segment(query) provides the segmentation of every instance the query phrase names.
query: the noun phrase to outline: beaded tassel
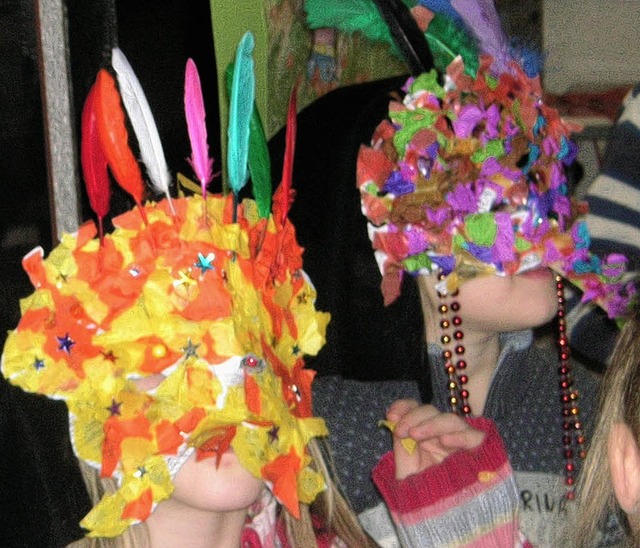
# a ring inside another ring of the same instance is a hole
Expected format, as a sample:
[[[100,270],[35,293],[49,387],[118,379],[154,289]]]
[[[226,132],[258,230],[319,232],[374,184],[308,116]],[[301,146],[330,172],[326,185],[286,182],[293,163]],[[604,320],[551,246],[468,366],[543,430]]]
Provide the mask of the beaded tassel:
[[[578,393],[573,387],[573,379],[570,359],[570,350],[567,338],[564,289],[564,283],[561,276],[555,275],[556,293],[558,304],[558,343],[560,364],[559,369],[563,424],[563,449],[566,462],[565,467],[565,482],[567,486],[566,497],[571,500],[575,498],[575,488],[576,458],[584,459],[586,452],[584,447],[585,439],[583,434],[578,405]]]
[[[459,314],[460,306],[458,302],[454,300],[449,305],[443,302],[438,308],[441,315],[440,326],[442,330],[441,341],[443,348],[443,358],[445,362],[445,370],[448,376],[449,400],[453,412],[467,416],[472,413],[468,401],[469,392],[464,387],[469,380],[465,372],[467,365],[464,357],[465,349],[461,341],[465,337],[461,328],[462,320]],[[443,300],[446,296],[438,291],[438,296]],[[453,324],[453,336],[449,335],[449,330]],[[450,310],[454,314],[450,321],[448,315]],[[439,281],[444,280],[444,274],[439,274]],[[457,297],[457,290],[451,297]],[[454,365],[454,355],[457,357]]]

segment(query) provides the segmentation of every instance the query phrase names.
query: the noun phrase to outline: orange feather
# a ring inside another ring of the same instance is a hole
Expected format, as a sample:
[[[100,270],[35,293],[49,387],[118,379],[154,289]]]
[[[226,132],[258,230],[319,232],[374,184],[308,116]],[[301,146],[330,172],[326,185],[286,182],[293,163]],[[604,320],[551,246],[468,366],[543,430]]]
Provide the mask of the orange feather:
[[[120,95],[116,87],[115,78],[105,69],[100,69],[96,81],[96,110],[99,135],[109,167],[117,182],[127,193],[131,195],[144,217],[144,211],[142,207],[145,185],[140,167],[129,145],[127,129],[125,123],[125,115]]]

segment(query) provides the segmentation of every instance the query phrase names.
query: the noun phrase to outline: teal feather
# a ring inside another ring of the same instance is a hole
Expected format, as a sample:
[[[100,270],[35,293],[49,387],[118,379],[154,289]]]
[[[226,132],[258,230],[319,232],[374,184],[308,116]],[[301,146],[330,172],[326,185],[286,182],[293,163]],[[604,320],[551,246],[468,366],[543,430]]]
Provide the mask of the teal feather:
[[[250,120],[248,159],[249,170],[251,178],[253,195],[257,204],[260,217],[265,218],[271,214],[272,194],[272,184],[270,158],[267,140],[262,121],[256,103],[254,102]],[[230,62],[225,73],[227,93],[230,97],[231,92],[234,64]]]
[[[307,22],[310,28],[333,27],[342,32],[349,34],[360,32],[372,41],[389,43],[396,54],[401,55],[395,47],[390,31],[372,0],[306,0]],[[465,64],[465,71],[474,77],[479,64],[479,56],[474,37],[452,19],[443,14],[434,14],[434,18],[429,25],[425,35],[433,55],[436,67],[440,72],[444,71],[457,55],[461,55]],[[411,0],[402,0],[408,8],[414,7],[418,2]]]
[[[255,98],[255,85],[254,62],[252,55],[255,44],[254,36],[248,31],[241,39],[236,52],[231,88],[229,112],[227,164],[229,185],[236,196],[237,196],[248,180],[248,159],[250,124],[250,120]]]

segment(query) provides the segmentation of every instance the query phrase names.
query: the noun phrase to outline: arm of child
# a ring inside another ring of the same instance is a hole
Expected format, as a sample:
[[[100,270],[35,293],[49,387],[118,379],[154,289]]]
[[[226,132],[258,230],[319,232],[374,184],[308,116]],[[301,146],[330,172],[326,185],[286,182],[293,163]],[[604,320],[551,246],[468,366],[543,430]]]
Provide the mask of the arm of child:
[[[384,498],[396,526],[403,546],[478,545],[513,546],[530,546],[519,531],[517,519],[518,495],[512,470],[501,438],[493,422],[482,417],[465,419],[451,413],[442,413],[431,406],[421,406],[416,402],[402,399],[391,407],[387,415],[388,420],[394,423],[394,451],[383,456],[373,473],[373,477]],[[400,440],[410,438],[417,443],[413,452],[409,453]]]

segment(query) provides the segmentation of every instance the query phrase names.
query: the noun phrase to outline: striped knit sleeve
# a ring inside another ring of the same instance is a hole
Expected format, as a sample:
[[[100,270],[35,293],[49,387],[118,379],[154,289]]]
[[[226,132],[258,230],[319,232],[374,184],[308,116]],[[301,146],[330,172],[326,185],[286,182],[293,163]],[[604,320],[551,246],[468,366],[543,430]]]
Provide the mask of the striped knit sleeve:
[[[608,140],[601,172],[590,185],[585,196],[590,210],[587,216],[587,223],[592,239],[591,249],[600,254],[605,254],[613,252],[624,253],[630,258],[630,267],[634,270],[640,269],[640,84],[629,92],[623,103],[621,113]]]
[[[518,495],[512,470],[501,438],[493,422],[484,418],[468,419],[471,425],[487,434],[482,444],[472,451],[461,451],[453,454],[441,463],[403,480],[396,480],[393,452],[386,453],[374,470],[373,477],[384,498],[396,527],[403,546],[419,547],[424,546],[529,546],[519,531],[517,519]]]

